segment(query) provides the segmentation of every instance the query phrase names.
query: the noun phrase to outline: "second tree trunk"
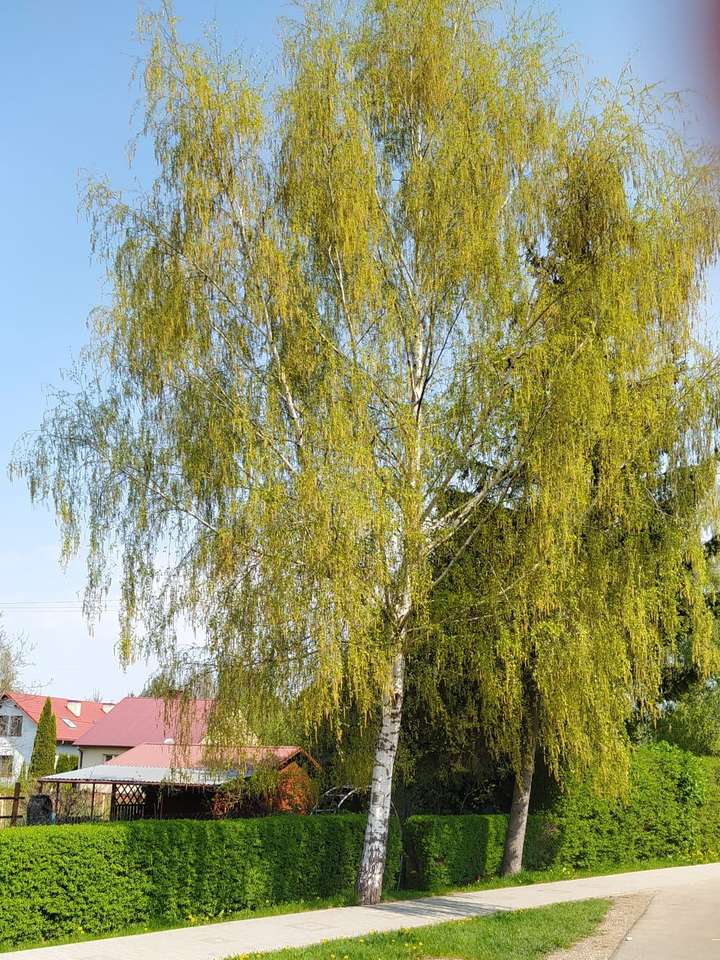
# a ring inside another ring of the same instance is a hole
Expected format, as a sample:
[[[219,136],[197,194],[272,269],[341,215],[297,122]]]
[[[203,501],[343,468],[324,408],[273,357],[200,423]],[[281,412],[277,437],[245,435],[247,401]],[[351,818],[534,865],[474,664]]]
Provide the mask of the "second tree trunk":
[[[534,767],[534,751],[530,751],[519,774],[516,774],[511,808],[505,843],[502,871],[502,876],[512,876],[521,871],[524,846],[529,810]]]

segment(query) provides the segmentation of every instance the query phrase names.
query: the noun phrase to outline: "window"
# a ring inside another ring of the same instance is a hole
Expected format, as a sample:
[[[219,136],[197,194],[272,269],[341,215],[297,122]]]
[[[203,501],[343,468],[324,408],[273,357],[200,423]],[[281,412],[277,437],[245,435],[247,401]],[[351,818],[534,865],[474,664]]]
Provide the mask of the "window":
[[[6,716],[0,716],[0,736],[11,737],[20,737],[22,734],[22,716]]]
[[[118,754],[109,753],[103,755],[103,762],[107,762],[113,759]]]
[[[12,779],[14,767],[12,756],[0,756],[0,780],[7,779]]]
[[[70,728],[74,729],[75,727],[76,729],[76,724],[72,721],[66,718],[62,718],[64,724]]]

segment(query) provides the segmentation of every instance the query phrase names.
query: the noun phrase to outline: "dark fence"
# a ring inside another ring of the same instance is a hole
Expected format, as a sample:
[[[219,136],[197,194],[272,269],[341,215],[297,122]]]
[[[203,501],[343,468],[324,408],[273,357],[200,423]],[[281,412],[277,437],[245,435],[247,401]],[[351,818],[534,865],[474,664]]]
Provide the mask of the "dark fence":
[[[21,785],[18,781],[14,787],[12,795],[6,796],[0,795],[0,828],[4,826],[16,826],[22,822],[23,814],[21,807],[26,798],[21,793]],[[3,812],[9,807],[10,813]],[[4,789],[0,786],[0,790]]]

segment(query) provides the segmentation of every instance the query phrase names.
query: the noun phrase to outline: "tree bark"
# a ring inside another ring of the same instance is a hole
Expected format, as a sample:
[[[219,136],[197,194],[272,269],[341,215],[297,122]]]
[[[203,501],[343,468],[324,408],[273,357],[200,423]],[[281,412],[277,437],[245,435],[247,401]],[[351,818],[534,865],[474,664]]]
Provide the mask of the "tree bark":
[[[383,701],[381,728],[375,753],[369,810],[362,857],[357,884],[357,891],[360,902],[365,905],[378,903],[381,898],[391,812],[391,797],[393,773],[400,732],[404,691],[405,658],[403,652],[398,652],[393,660],[391,692]]]
[[[523,854],[535,761],[534,748],[529,750],[520,772],[516,774],[511,809],[505,841],[504,852],[501,872],[503,876],[513,876],[521,871]]]

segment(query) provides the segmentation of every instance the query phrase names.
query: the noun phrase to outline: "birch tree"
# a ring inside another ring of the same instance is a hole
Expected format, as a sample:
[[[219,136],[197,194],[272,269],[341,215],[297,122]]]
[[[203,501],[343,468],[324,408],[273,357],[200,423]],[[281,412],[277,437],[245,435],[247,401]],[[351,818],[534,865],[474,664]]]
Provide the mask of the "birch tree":
[[[483,3],[466,0],[369,0],[337,10],[329,3],[306,7],[303,21],[288,25],[274,90],[258,82],[238,57],[181,43],[170,11],[143,21],[149,51],[144,65],[145,135],[153,144],[159,173],[144,195],[126,199],[101,182],[88,193],[96,250],[107,258],[112,301],[94,316],[91,341],[74,386],[61,396],[16,464],[35,498],[51,500],[62,525],[65,557],[88,536],[87,606],[92,612],[108,589],[115,556],[120,555],[122,655],[150,648],[165,662],[173,660],[179,620],[198,627],[205,641],[202,656],[217,672],[216,724],[262,711],[265,701],[298,703],[308,728],[351,708],[378,725],[369,815],[358,888],[363,903],[380,899],[408,650],[425,629],[432,584],[449,570],[476,536],[479,506],[503,503],[539,457],[534,437],[575,427],[571,415],[549,423],[550,412],[589,398],[602,351],[643,350],[630,318],[635,289],[606,275],[595,296],[600,321],[565,298],[578,284],[589,293],[592,273],[582,266],[556,284],[552,266],[533,266],[546,254],[550,224],[561,221],[568,244],[596,243],[586,232],[594,220],[571,190],[575,158],[589,152],[603,191],[620,198],[633,177],[640,214],[661,224],[635,257],[624,214],[611,238],[618,248],[618,277],[643,274],[641,312],[653,311],[658,325],[676,323],[716,240],[704,168],[675,153],[671,162],[645,138],[645,117],[618,95],[563,113],[558,83],[568,65],[546,22],[512,20],[504,36],[493,36]],[[571,440],[561,476],[581,488],[586,466]],[[684,201],[697,213],[684,232],[672,224]],[[445,507],[448,489],[466,493],[461,506]],[[548,511],[545,540],[563,517]],[[562,489],[558,509],[572,502],[573,492]],[[594,417],[608,415],[602,391]],[[670,280],[657,276],[660,257]]]
[[[460,558],[452,546],[446,576],[434,600],[436,626],[445,642],[436,645],[435,670],[479,687],[478,719],[497,757],[510,758],[516,777],[502,871],[512,875],[520,870],[536,759],[540,754],[559,783],[592,777],[598,790],[613,793],[624,788],[629,756],[628,723],[653,716],[670,664],[700,679],[712,675],[719,663],[714,604],[716,579],[704,541],[717,526],[718,360],[700,338],[704,269],[716,256],[718,197],[715,165],[688,165],[689,155],[663,147],[641,176],[634,165],[649,143],[634,143],[630,168],[622,170],[623,141],[609,141],[601,123],[568,159],[565,180],[549,213],[545,249],[530,266],[559,292],[545,322],[557,335],[536,341],[516,365],[514,389],[527,392],[528,406],[514,408],[522,419],[513,432],[525,434],[523,465],[508,496],[478,510],[478,536]],[[448,559],[441,554],[435,559],[441,570]]]

